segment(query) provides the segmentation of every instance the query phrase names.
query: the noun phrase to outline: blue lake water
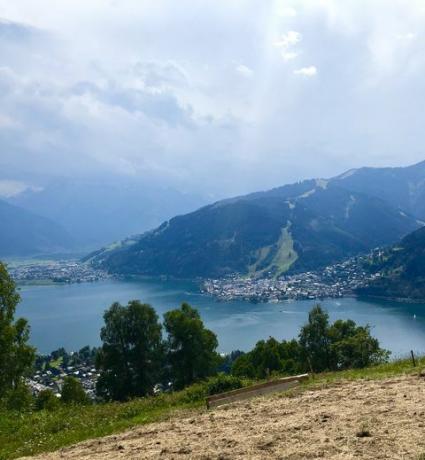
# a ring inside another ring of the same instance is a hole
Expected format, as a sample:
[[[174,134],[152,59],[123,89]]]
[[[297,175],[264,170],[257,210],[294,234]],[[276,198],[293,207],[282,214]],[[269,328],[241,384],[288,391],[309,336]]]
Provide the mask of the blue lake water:
[[[27,318],[31,326],[31,342],[44,354],[62,346],[69,350],[76,350],[85,345],[99,345],[99,330],[103,323],[103,312],[114,301],[125,303],[133,298],[153,305],[161,317],[164,312],[179,306],[184,300],[198,308],[206,325],[218,335],[220,352],[228,352],[235,349],[248,350],[259,340],[272,336],[278,339],[288,339],[296,337],[301,326],[306,322],[309,310],[317,301],[300,301],[256,304],[240,301],[222,303],[200,293],[197,283],[178,281],[161,281],[157,280],[127,281],[108,280],[95,283],[64,285],[26,286],[19,287],[22,301],[16,313]],[[328,310],[331,320],[350,318],[362,325],[369,324],[372,328],[372,332],[380,341],[382,346],[392,351],[395,356],[405,355],[412,349],[418,353],[425,352],[425,305],[390,302],[366,301],[350,298],[325,300],[320,303]]]

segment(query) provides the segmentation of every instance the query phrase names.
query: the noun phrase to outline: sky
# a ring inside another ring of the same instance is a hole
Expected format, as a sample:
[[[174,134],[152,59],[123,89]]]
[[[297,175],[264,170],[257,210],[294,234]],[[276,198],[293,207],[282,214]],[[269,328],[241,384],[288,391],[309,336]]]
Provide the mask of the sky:
[[[153,181],[186,191],[206,193],[217,198],[272,187],[312,177],[330,177],[349,169],[364,166],[403,166],[424,160],[425,40],[425,2],[412,0],[141,0],[0,0],[0,195],[14,194],[27,186],[36,187],[38,177],[82,177],[101,176]]]

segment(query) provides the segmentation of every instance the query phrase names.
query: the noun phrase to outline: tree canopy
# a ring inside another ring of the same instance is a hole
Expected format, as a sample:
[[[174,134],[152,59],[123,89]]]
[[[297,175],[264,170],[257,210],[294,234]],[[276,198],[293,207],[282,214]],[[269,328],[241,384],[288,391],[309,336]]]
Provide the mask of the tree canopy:
[[[4,396],[10,390],[17,389],[21,382],[23,376],[30,370],[35,358],[35,349],[28,344],[30,328],[26,320],[21,318],[15,320],[15,316],[16,308],[20,300],[20,297],[16,290],[15,284],[9,275],[5,266],[0,261],[0,398]]]
[[[167,353],[168,361],[170,365],[171,375],[176,388],[181,388],[193,382],[204,378],[216,372],[217,367],[220,361],[220,357],[216,351],[218,344],[216,335],[208,329],[206,329],[197,310],[193,308],[187,303],[183,303],[180,309],[175,309],[164,314],[164,325],[165,329],[168,334],[167,347]]]
[[[97,383],[97,393],[107,399],[122,400],[137,396],[143,396],[152,392],[154,386],[160,379],[164,357],[164,346],[161,333],[162,328],[155,311],[149,304],[143,304],[137,300],[129,301],[127,307],[115,302],[104,314],[105,325],[101,330],[102,347],[98,351],[97,360],[97,366],[100,370],[100,376]]]
[[[232,365],[232,374],[239,376],[244,376],[252,378],[264,378],[274,372],[288,374],[310,371],[318,372],[354,368],[362,368],[388,360],[389,352],[380,348],[378,340],[370,335],[370,326],[357,326],[353,320],[337,320],[331,325],[329,321],[329,314],[318,304],[310,311],[307,323],[300,329],[299,340],[279,341],[271,337],[267,341],[262,340],[257,343],[253,350],[238,357]]]

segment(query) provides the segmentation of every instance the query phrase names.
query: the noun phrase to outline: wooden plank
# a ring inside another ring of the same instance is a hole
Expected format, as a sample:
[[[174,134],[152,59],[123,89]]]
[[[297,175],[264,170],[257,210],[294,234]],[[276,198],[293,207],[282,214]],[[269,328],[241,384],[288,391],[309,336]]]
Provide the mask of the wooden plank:
[[[235,394],[239,394],[253,391],[259,389],[277,386],[281,383],[284,383],[294,381],[302,381],[308,379],[309,374],[301,374],[301,375],[285,377],[269,381],[259,384],[251,385],[251,386],[238,389],[210,396],[206,399],[210,401]]]
[[[206,399],[207,407],[215,407],[220,405],[229,403],[234,401],[246,399],[277,391],[284,391],[295,386],[300,382],[308,379],[309,375],[307,374],[302,374],[302,375],[287,377],[239,389],[211,396]]]

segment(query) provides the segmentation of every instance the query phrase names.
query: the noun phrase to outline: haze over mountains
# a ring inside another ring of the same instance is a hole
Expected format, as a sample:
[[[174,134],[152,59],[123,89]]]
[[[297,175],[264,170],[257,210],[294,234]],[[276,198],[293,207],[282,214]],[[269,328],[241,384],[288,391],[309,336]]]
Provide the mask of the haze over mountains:
[[[290,271],[310,270],[368,250],[374,247],[391,244],[423,224],[411,213],[416,201],[410,192],[403,203],[410,205],[408,211],[400,206],[400,196],[384,190],[389,187],[412,190],[419,195],[421,191],[421,177],[425,178],[423,163],[409,168],[399,168],[389,181],[386,171],[374,170],[374,187],[369,194],[354,191],[355,186],[361,190],[362,174],[355,171],[331,180],[312,180],[218,202],[200,209],[193,213],[171,219],[152,231],[96,253],[92,257],[92,263],[116,273],[152,275],[169,275],[179,277],[208,276],[220,276],[235,272],[278,275]],[[344,179],[351,178],[349,187],[345,188]],[[387,200],[377,196],[379,191]],[[413,176],[416,182],[412,185]]]
[[[97,251],[91,261],[115,273],[134,273],[148,275],[169,275],[178,277],[217,276],[235,272],[276,275],[288,271],[310,270],[373,248],[392,244],[421,225],[425,215],[425,162],[405,168],[362,168],[351,171],[329,180],[311,180],[221,201],[193,211],[206,201],[205,197],[179,193],[174,190],[140,183],[135,180],[108,182],[89,180],[53,180],[44,187],[34,187],[8,198],[9,206],[1,208],[4,225],[0,234],[0,254],[10,256],[69,251],[88,251],[119,240],[124,242]],[[15,232],[13,223],[19,214],[25,223],[23,232]]]
[[[5,256],[23,256],[68,251],[75,248],[75,242],[69,233],[62,227],[56,223],[46,218],[0,200],[0,255]]]
[[[8,198],[7,201],[14,206],[41,216],[53,222],[65,232],[72,236],[73,245],[69,245],[69,238],[62,240],[61,251],[71,251],[86,252],[137,233],[153,228],[177,213],[183,213],[191,211],[206,203],[206,198],[199,195],[179,192],[173,189],[139,182],[130,178],[125,180],[107,178],[101,179],[59,179],[40,182],[41,186],[31,187]],[[30,255],[39,252],[38,247],[34,247],[30,244],[18,245],[8,251],[8,255]],[[45,247],[47,252],[56,252],[57,244]],[[5,228],[0,233],[0,240],[7,237]],[[32,226],[28,225],[26,231],[31,232]],[[40,230],[34,226],[35,234]],[[6,254],[0,250],[0,255]]]

